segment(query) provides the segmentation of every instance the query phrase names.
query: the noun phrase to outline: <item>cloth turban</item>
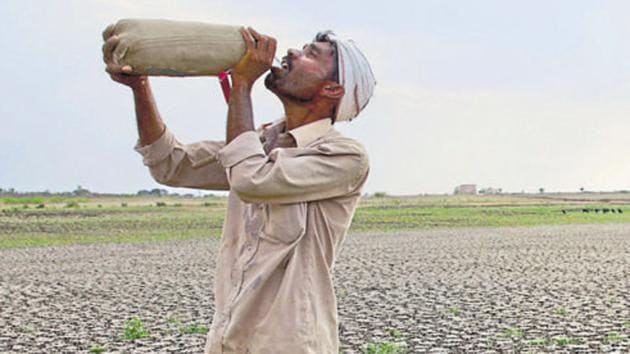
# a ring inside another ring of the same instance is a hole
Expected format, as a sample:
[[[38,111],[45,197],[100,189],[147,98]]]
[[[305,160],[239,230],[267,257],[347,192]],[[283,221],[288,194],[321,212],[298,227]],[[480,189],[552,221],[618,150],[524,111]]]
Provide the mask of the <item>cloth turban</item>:
[[[354,41],[341,39],[331,32],[324,32],[322,36],[335,44],[338,58],[338,77],[339,83],[344,87],[345,93],[337,107],[335,121],[349,121],[356,117],[365,107],[372,96],[376,82],[370,66],[367,60]]]

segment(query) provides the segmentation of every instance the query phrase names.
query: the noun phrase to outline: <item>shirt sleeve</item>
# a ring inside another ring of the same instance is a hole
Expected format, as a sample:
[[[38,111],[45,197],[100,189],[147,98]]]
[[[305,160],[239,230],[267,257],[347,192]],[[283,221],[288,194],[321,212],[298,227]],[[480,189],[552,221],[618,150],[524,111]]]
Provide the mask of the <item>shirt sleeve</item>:
[[[236,192],[243,201],[248,202],[277,203],[282,204],[304,202],[332,198],[356,192],[363,184],[367,176],[369,162],[362,146],[350,139],[341,139],[306,147],[274,149],[268,156],[264,153],[262,145],[255,132],[244,132],[219,151],[219,159],[224,167],[232,190]]]
[[[148,166],[151,174],[157,182],[169,186],[213,190],[230,190],[225,170],[217,158],[218,151],[225,146],[225,142],[205,141],[185,145],[178,142],[171,131],[167,128],[161,137],[150,145],[142,146],[138,143],[134,149],[143,156],[143,163]]]

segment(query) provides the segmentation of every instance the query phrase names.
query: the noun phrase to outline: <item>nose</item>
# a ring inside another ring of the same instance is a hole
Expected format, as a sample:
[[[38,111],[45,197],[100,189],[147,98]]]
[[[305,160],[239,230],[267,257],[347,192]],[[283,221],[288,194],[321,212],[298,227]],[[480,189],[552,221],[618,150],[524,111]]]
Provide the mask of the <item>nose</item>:
[[[289,49],[287,52],[287,56],[291,58],[298,57],[301,53],[301,51],[296,49]]]

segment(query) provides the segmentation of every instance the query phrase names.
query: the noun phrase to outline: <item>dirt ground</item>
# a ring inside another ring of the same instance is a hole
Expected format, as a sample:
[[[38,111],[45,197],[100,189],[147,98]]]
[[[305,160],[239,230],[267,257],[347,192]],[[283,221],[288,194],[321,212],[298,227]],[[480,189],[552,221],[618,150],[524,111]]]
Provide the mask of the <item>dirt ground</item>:
[[[613,352],[630,353],[630,225],[580,225],[547,227],[437,230],[408,233],[349,235],[335,269],[343,353],[361,352],[368,343],[396,343],[412,353]],[[179,241],[134,244],[119,244],[17,249],[0,251],[0,353],[40,353],[85,352],[97,343],[108,352],[201,352],[205,341],[205,334],[185,333],[182,326],[210,325],[213,311],[212,287],[214,262],[219,240]],[[142,318],[150,337],[132,341],[122,339],[124,322],[133,317]]]

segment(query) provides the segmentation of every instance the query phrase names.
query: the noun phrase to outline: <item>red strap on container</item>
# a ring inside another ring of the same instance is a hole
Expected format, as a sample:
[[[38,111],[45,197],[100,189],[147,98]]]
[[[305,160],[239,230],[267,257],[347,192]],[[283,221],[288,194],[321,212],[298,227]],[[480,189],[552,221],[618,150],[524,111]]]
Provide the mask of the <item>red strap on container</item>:
[[[231,88],[230,80],[229,79],[229,75],[227,71],[223,71],[218,74],[218,76],[222,90],[226,103],[228,103],[230,98]]]

